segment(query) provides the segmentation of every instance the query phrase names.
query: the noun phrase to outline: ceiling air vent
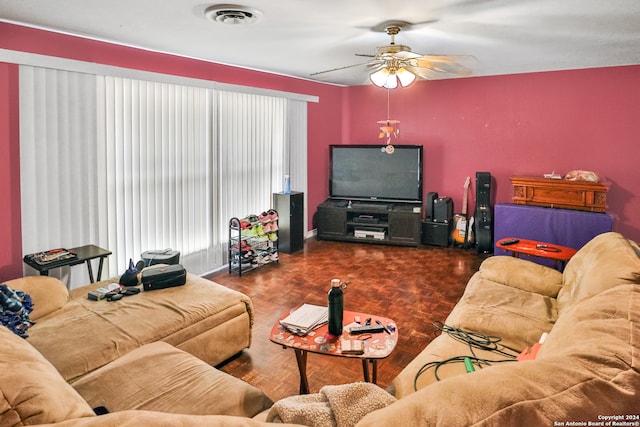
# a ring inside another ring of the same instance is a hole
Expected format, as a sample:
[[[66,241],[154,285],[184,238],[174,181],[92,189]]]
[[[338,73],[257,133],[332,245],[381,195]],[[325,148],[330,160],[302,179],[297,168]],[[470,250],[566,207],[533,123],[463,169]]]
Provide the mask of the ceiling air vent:
[[[212,21],[231,25],[250,24],[255,22],[263,15],[257,10],[242,6],[225,4],[220,5],[212,5],[205,10],[205,16]]]

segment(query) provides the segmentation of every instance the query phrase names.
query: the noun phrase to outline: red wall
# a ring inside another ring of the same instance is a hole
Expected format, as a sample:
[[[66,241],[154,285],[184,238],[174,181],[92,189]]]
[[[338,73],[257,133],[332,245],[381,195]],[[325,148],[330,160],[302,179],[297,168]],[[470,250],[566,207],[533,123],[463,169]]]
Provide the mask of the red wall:
[[[640,66],[422,82],[390,93],[391,118],[400,120],[401,135],[398,143],[425,145],[425,190],[453,197],[457,208],[461,203],[464,178],[478,171],[490,171],[496,180],[496,202],[507,202],[511,199],[509,176],[516,174],[564,173],[573,169],[592,169],[612,184],[608,199],[610,213],[616,218],[614,229],[640,242],[640,204],[634,188],[640,177],[636,167],[637,151],[632,136],[640,134],[640,122],[636,118],[636,100],[640,98]],[[0,22],[0,48],[29,52],[144,70],[318,96],[321,102],[308,104],[308,183],[309,225],[317,207],[328,195],[328,145],[339,143],[380,143],[376,121],[387,118],[387,91],[371,86],[343,88],[292,78],[103,43]],[[17,66],[0,63],[0,195],[4,204],[0,214],[0,281],[22,275],[20,218],[18,90]]]
[[[2,206],[0,210],[0,281],[21,276],[22,272],[21,220],[20,211],[19,140],[18,91],[18,87],[14,84],[17,80],[19,66],[0,63],[0,202]]]
[[[465,177],[472,176],[472,197],[475,193],[474,183],[476,171],[489,171],[495,179],[495,202],[511,202],[512,192],[509,177],[513,175],[538,175],[553,172],[564,174],[574,169],[592,170],[611,185],[607,197],[608,213],[614,217],[614,229],[636,241],[640,241],[640,202],[635,187],[640,181],[638,142],[640,127],[638,112],[640,66],[620,67],[420,82],[409,87],[390,92],[390,118],[400,120],[400,136],[394,143],[419,144],[424,145],[425,177],[425,192],[434,191],[453,198],[456,211],[460,211]],[[348,88],[351,117],[348,123],[348,140],[354,143],[380,143],[376,121],[387,118],[387,92],[371,85]],[[474,200],[471,196],[469,209],[472,213]]]

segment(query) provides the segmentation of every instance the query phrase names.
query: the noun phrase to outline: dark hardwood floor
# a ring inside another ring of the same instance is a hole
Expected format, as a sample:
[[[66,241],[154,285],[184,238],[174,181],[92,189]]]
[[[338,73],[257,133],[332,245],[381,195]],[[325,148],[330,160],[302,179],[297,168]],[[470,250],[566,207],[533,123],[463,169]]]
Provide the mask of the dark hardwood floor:
[[[412,248],[354,243],[329,242],[308,239],[303,250],[292,254],[280,254],[280,263],[272,263],[247,273],[240,277],[225,270],[208,276],[212,280],[250,296],[254,304],[255,320],[251,347],[222,364],[218,368],[261,389],[274,401],[287,396],[298,394],[299,378],[294,351],[285,349],[269,340],[269,331],[282,313],[303,303],[326,305],[331,278],[338,278],[349,283],[345,295],[345,309],[369,313],[380,313],[395,320],[399,330],[399,342],[393,354],[378,363],[378,385],[384,388],[426,345],[434,337],[432,321],[444,320],[462,294],[468,280],[486,256],[479,255],[472,249],[429,247]],[[316,392],[324,385],[362,381],[362,363],[356,359],[337,358],[309,353],[307,371],[311,393]]]

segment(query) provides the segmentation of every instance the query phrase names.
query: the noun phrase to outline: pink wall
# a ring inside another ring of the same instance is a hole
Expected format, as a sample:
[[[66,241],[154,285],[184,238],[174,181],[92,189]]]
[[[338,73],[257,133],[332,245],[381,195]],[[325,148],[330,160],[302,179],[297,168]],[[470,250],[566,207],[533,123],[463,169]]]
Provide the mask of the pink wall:
[[[475,193],[474,183],[476,171],[488,171],[496,180],[496,202],[511,202],[512,192],[509,177],[513,175],[539,175],[554,171],[560,174],[576,169],[593,170],[612,185],[607,197],[608,212],[614,217],[614,229],[635,240],[640,240],[640,198],[635,187],[640,181],[640,170],[638,164],[638,136],[640,132],[637,103],[640,98],[640,66],[621,67],[421,82],[406,88],[390,92],[390,117],[400,120],[401,137],[395,143],[422,144],[425,148],[425,192],[434,191],[452,197],[457,211],[461,208],[464,181],[467,175],[472,177],[472,197]],[[376,120],[386,119],[387,110],[387,91],[370,86],[348,87],[351,118],[348,124],[348,140],[354,143],[378,143]],[[474,200],[471,196],[470,204],[472,213]]]
[[[0,210],[0,259],[0,280],[22,276],[22,266],[20,202],[19,152],[18,148],[19,140],[18,88],[14,83],[17,79],[19,66],[0,63],[0,202],[3,206]]]
[[[638,182],[637,151],[632,136],[640,134],[640,122],[636,118],[636,100],[640,98],[640,88],[636,83],[640,75],[640,66],[602,69],[422,82],[407,88],[391,92],[391,118],[401,120],[401,137],[397,142],[425,145],[425,190],[452,196],[457,206],[461,204],[464,178],[468,175],[474,177],[476,171],[489,171],[496,179],[496,202],[507,202],[511,198],[508,176],[516,174],[540,174],[553,171],[564,173],[572,169],[592,169],[612,184],[608,200],[611,214],[616,218],[615,229],[640,242],[640,204],[633,185]],[[318,96],[321,102],[308,104],[308,181],[309,225],[317,207],[328,195],[328,145],[339,143],[379,143],[376,121],[387,117],[387,92],[371,86],[343,88],[292,78],[119,46],[7,24],[0,22],[0,48],[70,58],[85,61]],[[20,275],[22,271],[20,214],[18,108],[18,75],[16,65],[0,63],[0,194],[4,207],[0,212],[0,281]]]

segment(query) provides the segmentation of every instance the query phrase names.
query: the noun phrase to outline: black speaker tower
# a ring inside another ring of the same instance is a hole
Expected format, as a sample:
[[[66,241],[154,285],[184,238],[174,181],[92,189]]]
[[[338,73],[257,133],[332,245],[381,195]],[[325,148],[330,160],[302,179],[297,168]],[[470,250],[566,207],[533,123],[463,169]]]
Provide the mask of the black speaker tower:
[[[491,198],[492,178],[490,172],[476,172],[476,204],[474,216],[475,228],[475,236],[477,244],[477,249],[478,253],[493,253],[493,210],[491,204]]]
[[[433,214],[433,210],[434,202],[438,197],[438,193],[436,192],[429,192],[426,197],[425,206],[425,213],[426,211],[425,219],[428,221],[433,221],[434,216]]]

